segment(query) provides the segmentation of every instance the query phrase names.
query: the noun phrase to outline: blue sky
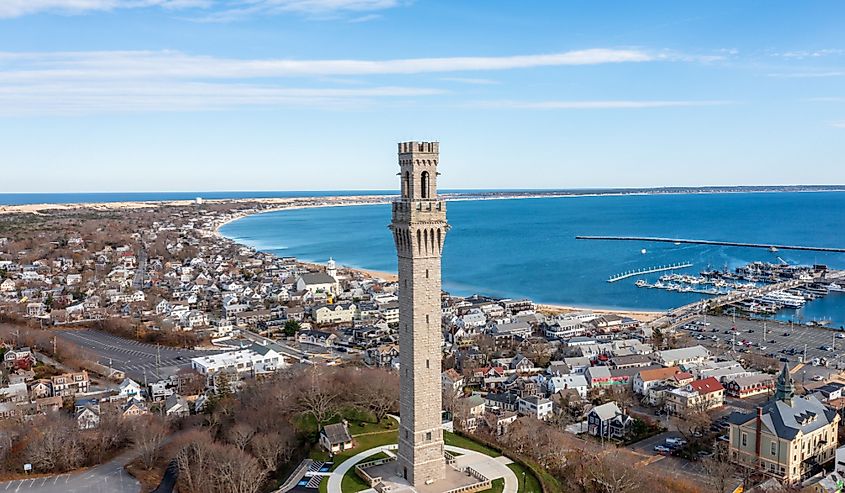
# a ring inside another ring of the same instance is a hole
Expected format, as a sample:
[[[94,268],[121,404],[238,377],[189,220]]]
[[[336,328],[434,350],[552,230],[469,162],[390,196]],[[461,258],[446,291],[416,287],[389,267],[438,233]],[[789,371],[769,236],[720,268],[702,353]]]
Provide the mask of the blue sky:
[[[395,142],[406,140],[441,141],[441,188],[559,188],[763,184],[845,184],[845,3],[837,1],[649,1],[595,1],[215,0],[0,0],[0,192],[369,189],[396,188]]]

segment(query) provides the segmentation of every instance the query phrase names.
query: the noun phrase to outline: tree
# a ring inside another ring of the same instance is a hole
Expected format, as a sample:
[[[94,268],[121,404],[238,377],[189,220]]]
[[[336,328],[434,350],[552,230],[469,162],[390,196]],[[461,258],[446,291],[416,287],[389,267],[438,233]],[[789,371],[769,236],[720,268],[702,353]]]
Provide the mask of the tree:
[[[161,420],[154,416],[148,416],[148,417],[136,419],[133,434],[133,443],[138,454],[138,457],[141,463],[147,470],[152,469],[162,454],[160,448],[164,442],[168,434],[168,429]]]
[[[329,382],[329,378],[331,370],[323,368],[312,368],[307,371],[309,373],[301,377],[301,387],[299,391],[298,400],[304,412],[313,416],[317,423],[318,427],[321,426],[336,414],[340,389]]]
[[[239,422],[227,430],[227,437],[229,442],[237,447],[240,451],[244,451],[252,440],[255,435],[255,429],[247,423]]]
[[[732,490],[736,486],[738,482],[736,478],[737,470],[736,466],[729,461],[727,448],[723,443],[719,443],[714,448],[712,457],[706,458],[701,461],[708,483],[715,491],[721,493]]]
[[[289,461],[295,449],[295,436],[292,428],[284,427],[282,432],[261,433],[256,435],[250,443],[250,449],[252,453],[262,464],[265,470],[269,472],[277,469],[279,464]]]
[[[372,412],[378,424],[392,410],[398,409],[399,401],[399,377],[394,373],[379,369],[365,369],[361,374],[364,384],[361,389],[356,389],[359,396],[359,402],[367,409]]]
[[[285,322],[283,331],[286,336],[290,337],[295,335],[299,331],[301,327],[299,322],[292,319],[290,319]]]

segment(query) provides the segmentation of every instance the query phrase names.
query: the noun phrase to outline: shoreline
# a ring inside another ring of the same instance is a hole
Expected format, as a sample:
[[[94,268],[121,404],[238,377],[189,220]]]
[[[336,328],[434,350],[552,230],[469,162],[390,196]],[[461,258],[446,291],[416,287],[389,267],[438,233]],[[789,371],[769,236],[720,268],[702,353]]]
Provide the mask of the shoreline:
[[[35,214],[88,208],[102,211],[126,209],[141,209],[145,208],[214,205],[241,205],[256,204],[271,205],[278,204],[278,207],[256,212],[260,213],[286,209],[359,205],[373,205],[390,203],[397,195],[368,195],[365,190],[359,195],[343,195],[321,196],[203,199],[199,204],[193,199],[153,200],[102,202],[16,204],[0,204],[0,214],[28,213]],[[800,193],[845,192],[845,187],[839,186],[813,188],[809,186],[788,186],[757,189],[753,187],[728,189],[701,187],[680,188],[676,190],[667,190],[663,188],[622,190],[617,189],[595,190],[581,192],[561,190],[516,192],[505,192],[489,191],[444,193],[440,195],[446,202],[457,201],[509,200],[520,199],[566,198],[640,196],[764,193]],[[293,204],[308,201],[318,201],[323,202],[318,204],[298,205]],[[366,202],[358,202],[365,198]]]

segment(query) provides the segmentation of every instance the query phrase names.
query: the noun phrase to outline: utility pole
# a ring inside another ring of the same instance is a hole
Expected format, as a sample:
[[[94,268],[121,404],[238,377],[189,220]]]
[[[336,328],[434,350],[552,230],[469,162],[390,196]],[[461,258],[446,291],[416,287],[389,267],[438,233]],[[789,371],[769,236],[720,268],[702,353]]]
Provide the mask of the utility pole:
[[[161,380],[160,371],[160,365],[161,361],[160,354],[160,346],[158,343],[156,346],[156,376],[158,380]]]
[[[807,352],[807,345],[805,342],[804,348],[802,362],[806,364]]]

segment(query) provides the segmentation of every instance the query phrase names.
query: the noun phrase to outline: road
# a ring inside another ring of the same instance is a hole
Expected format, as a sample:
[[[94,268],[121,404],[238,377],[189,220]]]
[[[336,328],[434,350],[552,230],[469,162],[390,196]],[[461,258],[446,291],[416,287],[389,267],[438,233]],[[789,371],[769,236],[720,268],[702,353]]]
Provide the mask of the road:
[[[143,384],[145,377],[149,380],[156,380],[167,377],[177,372],[182,368],[191,368],[190,359],[194,357],[214,354],[214,352],[192,350],[160,346],[123,338],[99,331],[88,329],[83,330],[65,330],[57,332],[58,336],[68,341],[72,342],[93,353],[99,363],[125,372],[127,376]]]
[[[138,493],[141,488],[140,483],[125,471],[124,466],[132,458],[131,454],[125,454],[111,461],[84,471],[53,476],[19,480],[0,483],[0,493],[24,492],[31,493]]]

